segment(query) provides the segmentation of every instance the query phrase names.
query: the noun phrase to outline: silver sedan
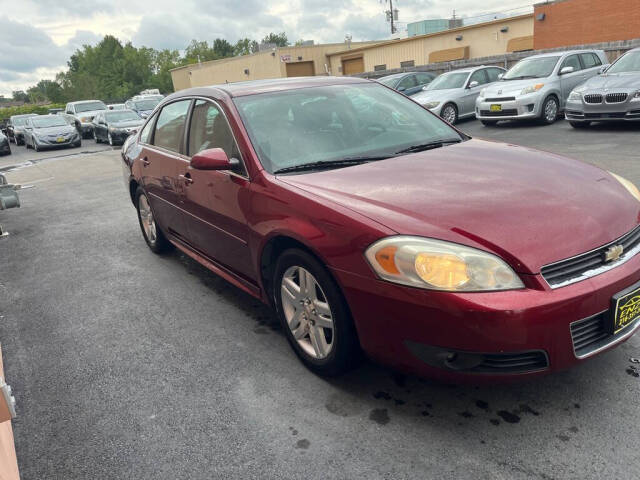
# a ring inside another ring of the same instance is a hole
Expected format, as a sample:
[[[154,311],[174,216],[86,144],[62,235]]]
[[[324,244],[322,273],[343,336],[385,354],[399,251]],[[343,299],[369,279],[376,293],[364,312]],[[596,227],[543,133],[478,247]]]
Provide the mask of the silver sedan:
[[[482,89],[497,81],[500,75],[505,72],[504,68],[489,66],[478,67],[458,70],[445,73],[439,76],[419,93],[415,94],[411,98],[441,117],[452,125],[460,119],[473,116],[476,99]]]
[[[614,121],[618,120],[635,121],[640,121],[640,48],[636,48],[623,55],[600,75],[592,78],[572,91],[568,98],[565,116],[572,126],[576,128],[583,128],[589,126],[592,121]]]

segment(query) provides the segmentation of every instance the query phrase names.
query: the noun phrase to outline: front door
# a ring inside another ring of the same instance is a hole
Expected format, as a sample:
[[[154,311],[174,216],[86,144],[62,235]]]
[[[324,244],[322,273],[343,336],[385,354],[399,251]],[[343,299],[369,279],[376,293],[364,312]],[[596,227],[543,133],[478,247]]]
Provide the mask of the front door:
[[[186,223],[180,211],[177,188],[179,184],[178,169],[184,150],[184,135],[187,116],[191,99],[170,103],[163,107],[158,116],[152,136],[143,130],[141,134],[141,141],[148,134],[147,142],[142,142],[143,151],[140,155],[141,167],[141,179],[156,220],[163,230],[179,237],[186,238]],[[146,125],[150,128],[154,122],[150,122]]]
[[[485,87],[488,82],[485,70],[481,69],[482,70],[477,70],[470,75],[466,85],[466,89],[459,107],[459,118],[470,114],[475,111],[475,102],[481,90]],[[477,83],[472,86],[473,81]]]
[[[565,67],[573,67],[573,72],[564,74],[560,76],[560,80],[562,93],[562,96],[560,108],[564,108],[564,105],[569,95],[573,89],[586,80],[586,72],[584,72],[578,55],[574,54],[567,57],[561,64],[559,72]]]
[[[190,167],[188,159],[183,160],[180,164],[178,173],[180,181],[178,188],[187,223],[189,241],[194,248],[234,272],[250,280],[256,280],[256,272],[252,262],[248,243],[247,210],[249,206],[250,186],[237,145],[225,116],[217,105],[209,101],[197,100],[193,108],[188,139],[188,155],[192,156],[201,151],[213,148],[222,148],[229,158],[236,158],[242,163],[236,171],[210,171],[196,170]]]

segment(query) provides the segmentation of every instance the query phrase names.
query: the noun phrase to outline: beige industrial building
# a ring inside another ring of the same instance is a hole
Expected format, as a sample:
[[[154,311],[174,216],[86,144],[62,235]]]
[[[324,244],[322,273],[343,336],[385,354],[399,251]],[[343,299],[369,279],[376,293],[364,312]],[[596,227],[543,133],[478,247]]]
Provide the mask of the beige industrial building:
[[[326,75],[351,75],[366,72],[410,67],[445,61],[476,58],[533,49],[533,14],[527,14],[425,35],[390,41],[353,43],[348,47],[343,43],[279,48],[254,54],[183,66],[171,71],[175,91],[191,87],[249,80],[297,76]]]

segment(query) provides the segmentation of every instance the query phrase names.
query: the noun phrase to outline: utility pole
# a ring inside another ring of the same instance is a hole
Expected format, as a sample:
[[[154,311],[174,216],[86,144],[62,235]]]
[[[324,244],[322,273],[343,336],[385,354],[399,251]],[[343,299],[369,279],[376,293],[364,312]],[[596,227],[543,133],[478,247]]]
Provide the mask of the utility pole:
[[[391,33],[392,35],[396,33],[397,31],[396,27],[394,23],[394,22],[398,20],[398,10],[393,8],[393,0],[388,0],[384,0],[385,5],[388,1],[389,5],[389,10],[385,11],[386,15],[387,21],[389,21],[391,26]]]

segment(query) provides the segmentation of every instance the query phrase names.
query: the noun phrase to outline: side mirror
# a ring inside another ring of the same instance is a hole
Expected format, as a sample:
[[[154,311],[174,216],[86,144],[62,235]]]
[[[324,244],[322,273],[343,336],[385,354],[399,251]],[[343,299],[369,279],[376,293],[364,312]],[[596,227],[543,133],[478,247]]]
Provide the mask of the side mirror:
[[[598,71],[598,75],[602,75],[602,74],[606,73],[607,69],[609,68],[611,64],[606,64],[602,66],[601,66],[599,70]]]
[[[574,67],[572,66],[564,66],[566,67],[562,67],[559,73],[560,75],[564,75],[570,73],[571,73],[574,71]]]
[[[229,159],[224,150],[220,148],[213,148],[211,149],[203,150],[192,157],[190,164],[191,168],[198,170],[231,170],[239,164],[239,162],[236,158]]]
[[[479,84],[480,83],[474,80],[469,83],[468,88],[474,88],[478,86]]]
[[[504,75],[504,73],[500,73],[497,78],[500,79],[502,79]]]
[[[402,86],[400,86],[396,89],[400,92],[404,92],[406,89],[406,87]]]

